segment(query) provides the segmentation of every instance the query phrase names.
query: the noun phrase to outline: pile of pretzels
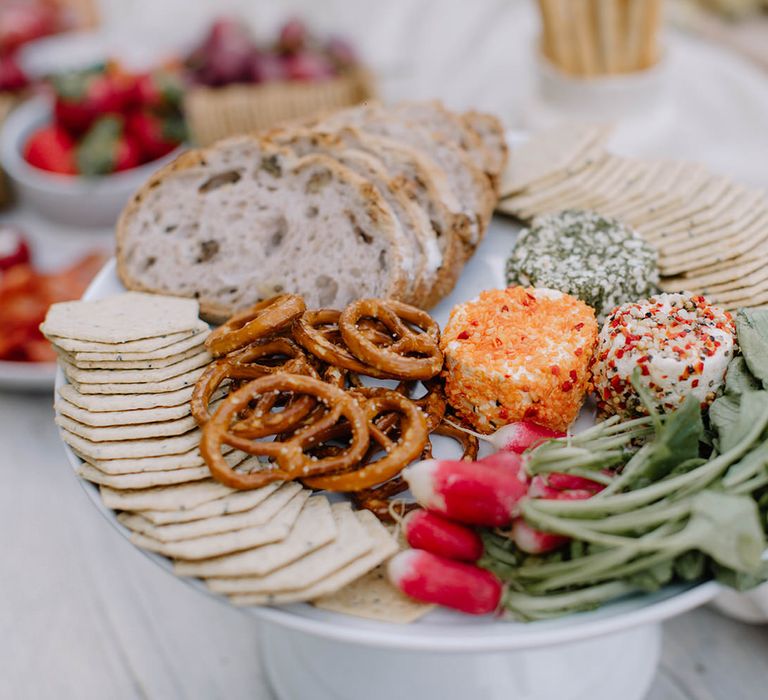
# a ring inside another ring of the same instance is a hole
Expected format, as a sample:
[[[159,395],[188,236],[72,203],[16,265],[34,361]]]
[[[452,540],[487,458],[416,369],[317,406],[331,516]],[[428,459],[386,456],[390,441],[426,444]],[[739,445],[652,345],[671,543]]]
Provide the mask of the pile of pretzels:
[[[456,438],[466,459],[477,457],[477,439],[457,429],[445,420],[447,406],[440,377],[444,359],[439,347],[439,326],[426,312],[396,300],[360,299],[340,311],[331,309],[307,310],[301,296],[285,294],[263,301],[234,316],[211,333],[205,343],[214,359],[198,379],[191,401],[191,412],[202,429],[200,449],[214,479],[235,489],[254,489],[274,481],[298,480],[313,489],[350,493],[358,506],[369,509],[383,519],[390,519],[390,498],[407,488],[399,473],[413,460],[431,457],[431,434]],[[230,466],[224,454],[233,449],[263,458],[262,469],[244,472]],[[364,385],[362,377],[398,382],[394,387]],[[413,397],[420,382],[427,390],[419,399]],[[224,396],[211,412],[211,401]]]

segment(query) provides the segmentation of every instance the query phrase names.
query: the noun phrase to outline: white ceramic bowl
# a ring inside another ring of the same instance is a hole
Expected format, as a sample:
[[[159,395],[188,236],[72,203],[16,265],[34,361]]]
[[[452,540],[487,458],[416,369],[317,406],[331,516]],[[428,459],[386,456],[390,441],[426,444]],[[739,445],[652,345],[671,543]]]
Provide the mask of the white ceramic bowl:
[[[34,167],[23,158],[24,144],[35,129],[51,121],[51,109],[49,101],[43,97],[36,97],[17,107],[7,118],[0,133],[0,162],[11,180],[21,202],[56,222],[73,226],[94,227],[110,226],[115,223],[122,209],[131,196],[157,169],[177,156],[184,149],[180,147],[162,158],[123,172],[91,178],[50,173]]]

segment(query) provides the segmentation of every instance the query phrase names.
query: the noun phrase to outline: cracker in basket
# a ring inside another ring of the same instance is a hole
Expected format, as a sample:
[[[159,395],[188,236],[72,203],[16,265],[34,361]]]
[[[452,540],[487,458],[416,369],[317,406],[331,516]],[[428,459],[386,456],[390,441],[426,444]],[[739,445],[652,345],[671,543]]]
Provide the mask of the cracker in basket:
[[[236,594],[230,596],[230,601],[237,605],[248,605],[281,604],[313,600],[322,596],[331,595],[375,568],[395,554],[398,550],[398,544],[383,524],[369,511],[358,511],[355,515],[360,519],[374,543],[370,551],[345,566],[313,584],[298,589],[280,593],[266,594]]]
[[[64,415],[56,415],[55,420],[57,425],[68,432],[93,442],[110,442],[178,436],[186,433],[195,428],[197,424],[194,418],[190,415],[174,420],[133,425],[113,426],[91,426],[83,424]]]
[[[82,352],[77,356],[58,350],[58,356],[68,364],[80,370],[151,370],[173,366],[191,358],[203,352],[205,348],[202,343],[197,341],[195,345],[179,353],[163,358],[134,360],[130,354],[118,354],[111,356],[111,359],[81,359],[86,355]]]
[[[289,534],[283,541],[265,545],[247,551],[198,562],[177,561],[173,569],[178,575],[197,576],[205,576],[206,571],[224,570],[240,564],[240,570],[248,563],[247,570],[252,573],[256,570],[262,575],[279,569],[299,560],[336,539],[338,529],[328,500],[322,496],[313,496],[308,499]]]
[[[119,384],[111,383],[104,383],[100,384],[79,382],[68,376],[69,381],[79,393],[97,395],[126,394],[145,394],[149,395],[172,392],[193,387],[199,377],[206,367],[202,366],[186,373],[159,382],[123,383]],[[151,398],[147,399],[151,406]],[[189,394],[191,398],[191,389]]]
[[[120,490],[105,485],[100,488],[101,497],[105,506],[114,510],[137,511],[151,510],[173,512],[196,508],[203,505],[236,493],[233,489],[211,479],[203,481],[175,486],[149,487],[138,490]]]
[[[100,395],[82,394],[73,385],[65,384],[59,387],[58,392],[63,399],[86,411],[94,413],[102,412],[129,411],[183,406],[188,406],[194,390],[194,381],[188,386],[166,392],[129,394]]]
[[[61,431],[62,439],[68,444],[79,454],[89,459],[105,460],[110,459],[125,459],[183,454],[198,446],[200,441],[200,430],[195,428],[184,434],[166,438],[150,438],[139,440],[100,442],[99,443],[88,440],[65,430]]]
[[[398,624],[408,624],[414,622],[435,608],[436,606],[419,602],[403,594],[390,583],[382,565],[333,594],[320,597],[312,601],[315,606],[322,609],[363,618]]]
[[[265,499],[248,510],[237,513],[227,514],[187,522],[156,525],[138,513],[122,513],[117,517],[121,523],[133,531],[164,543],[177,542],[233,531],[266,524],[279,512],[303,489],[297,481],[284,484]]]
[[[161,382],[174,378],[209,364],[213,357],[203,348],[190,357],[170,366],[147,369],[83,369],[76,367],[65,360],[61,362],[64,372],[70,381],[82,384],[101,384],[114,385]],[[116,391],[110,393],[119,392],[119,387],[115,387]]]
[[[119,295],[96,301],[76,301],[55,303],[51,306],[41,327],[45,335],[106,343],[116,343],[150,338],[188,331],[199,326],[199,306],[195,300],[133,292],[127,292]]]
[[[171,542],[161,542],[151,537],[134,532],[130,538],[133,544],[175,559],[194,560],[211,558],[283,540],[287,537],[310,493],[308,490],[301,490],[292,500],[267,523],[230,532],[199,537],[200,538]]]
[[[166,525],[176,523],[184,523],[246,511],[258,505],[274,492],[281,487],[284,482],[276,481],[259,488],[240,491],[234,491],[220,498],[208,501],[191,508],[184,507],[173,510],[144,509],[136,511],[147,520],[156,525]]]
[[[574,169],[580,163],[588,160],[594,153],[594,148],[602,148],[610,133],[610,129],[603,125],[570,125],[560,126],[539,132],[528,141],[512,149],[506,170],[501,179],[500,196],[504,198],[535,186],[548,178],[553,178]]]
[[[316,583],[352,562],[372,549],[373,541],[365,527],[352,510],[348,501],[332,504],[331,508],[336,534],[335,538],[323,546],[290,563],[275,566],[273,560],[264,557],[262,548],[197,562],[175,562],[174,569],[178,575],[206,577],[210,588],[227,592],[272,593],[299,589]]]

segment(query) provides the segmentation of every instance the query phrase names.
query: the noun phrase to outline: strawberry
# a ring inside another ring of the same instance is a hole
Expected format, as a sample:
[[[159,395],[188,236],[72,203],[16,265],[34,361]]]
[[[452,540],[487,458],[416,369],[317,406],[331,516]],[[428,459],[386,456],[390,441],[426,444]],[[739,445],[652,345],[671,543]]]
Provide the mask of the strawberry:
[[[57,122],[74,134],[82,134],[100,117],[110,114],[120,114],[125,107],[128,95],[128,90],[122,81],[99,70],[87,70],[63,74],[53,79],[56,96],[54,109]]]
[[[74,141],[66,130],[57,125],[50,125],[36,130],[27,141],[24,147],[24,157],[27,162],[36,167],[47,171],[65,174],[76,174],[75,147]]]
[[[155,70],[155,71],[137,76],[135,86],[135,95],[137,104],[142,107],[156,109],[176,108],[180,106],[184,92],[184,87],[178,74],[165,70]]]
[[[0,91],[14,91],[23,89],[28,83],[28,79],[18,64],[13,55],[0,55]]]
[[[140,150],[134,139],[124,133],[124,122],[121,117],[107,116],[97,120],[85,135],[78,146],[76,155],[79,172],[84,175],[91,176],[102,175],[135,167],[140,164]]]
[[[184,121],[179,117],[170,117],[164,119],[145,111],[131,113],[128,117],[126,125],[127,132],[137,141],[145,161],[152,160],[162,157],[175,148],[186,136]]]

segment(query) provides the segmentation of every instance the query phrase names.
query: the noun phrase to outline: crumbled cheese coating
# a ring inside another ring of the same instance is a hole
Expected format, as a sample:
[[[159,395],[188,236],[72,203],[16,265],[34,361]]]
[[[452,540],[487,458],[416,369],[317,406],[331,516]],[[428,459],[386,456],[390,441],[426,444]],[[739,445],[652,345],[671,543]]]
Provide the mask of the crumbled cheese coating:
[[[593,310],[581,301],[555,290],[512,287],[505,290],[490,290],[482,292],[477,299],[455,306],[441,336],[441,347],[445,355],[446,397],[456,412],[479,431],[487,433],[516,420],[529,420],[555,430],[565,430],[577,416],[589,384],[589,364],[596,341],[598,329]]]
[[[600,322],[616,305],[646,297],[655,291],[659,280],[656,251],[641,238],[637,232],[618,221],[589,211],[567,210],[535,218],[531,228],[522,231],[507,264],[508,283],[557,289],[575,296],[594,308]]]
[[[676,409],[688,394],[694,394],[705,407],[713,401],[724,382],[727,367],[736,350],[735,326],[729,313],[709,303],[704,297],[684,292],[672,294],[661,294],[641,302],[626,304],[613,311],[601,329],[592,367],[593,381],[600,411],[604,414],[615,414],[632,417],[646,413],[630,380],[636,367],[640,369],[640,380],[654,398],[659,410],[666,412]]]

